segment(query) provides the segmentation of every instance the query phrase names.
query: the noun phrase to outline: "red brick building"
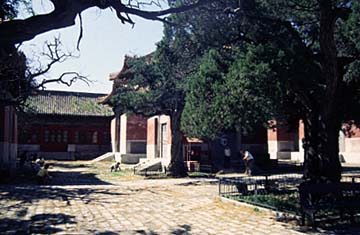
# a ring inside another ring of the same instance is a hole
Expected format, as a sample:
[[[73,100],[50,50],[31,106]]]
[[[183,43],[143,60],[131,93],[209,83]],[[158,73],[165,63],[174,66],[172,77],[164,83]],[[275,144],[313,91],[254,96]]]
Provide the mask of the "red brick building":
[[[287,126],[283,126],[271,129],[268,129],[268,147],[271,159],[277,159],[290,160],[300,162],[304,162],[304,150],[302,146],[302,140],[304,137],[304,126],[302,121],[299,121],[298,129],[294,130],[289,129]],[[345,132],[339,129],[339,153],[340,157],[343,162],[347,163],[360,164],[360,129],[354,125],[348,126],[348,124],[344,124],[344,128]],[[274,120],[272,124],[276,124]]]
[[[165,168],[170,163],[171,157],[171,132],[170,117],[165,115],[158,115],[147,119],[136,115],[128,117],[124,114],[120,114],[112,120],[111,130],[112,136],[112,148],[119,160],[121,156],[138,153],[143,153],[149,161],[160,161]],[[196,159],[208,165],[210,160],[220,168],[223,162],[223,153],[224,147],[221,143],[221,138],[215,141],[205,143],[199,140],[195,141],[184,138],[184,147],[183,151],[185,160],[193,160],[189,155],[192,149],[195,151]],[[251,151],[262,154],[267,153],[267,148],[266,129],[262,128],[248,136],[242,136],[235,133],[227,136],[228,141],[231,146],[234,160],[238,160],[238,151],[241,147],[245,147]],[[120,72],[110,74],[110,80],[113,81],[113,91],[101,102],[104,104],[111,104],[111,97],[116,94],[117,87],[126,86],[129,73],[128,68],[128,63],[133,57],[125,56],[124,64]],[[150,61],[151,54],[145,57]]]
[[[110,151],[111,151],[110,132],[110,122],[114,115],[110,107],[99,104],[100,99],[104,94],[83,93],[79,92],[51,91],[40,91],[36,94],[28,99],[29,109],[27,109],[26,114],[19,117],[18,148],[18,152],[36,153],[47,159],[92,159]]]
[[[138,163],[140,158],[145,158],[146,150],[146,145],[147,125],[146,118],[136,115],[129,115],[123,114],[121,115],[117,115],[112,119],[111,124],[111,133],[112,151],[115,155],[116,160],[120,161],[124,163]]]
[[[116,114],[115,113],[115,117],[111,120],[111,135],[112,151],[115,155],[115,159],[124,163],[138,163],[140,159],[146,157],[146,148],[147,128],[147,118],[138,115]],[[132,57],[125,56],[124,64],[122,70],[118,72],[110,74],[109,80],[113,82],[113,88],[110,94],[103,98],[101,102],[104,106],[105,105],[111,104],[111,99],[116,93],[116,89],[120,86],[124,85],[127,81],[126,72],[128,68],[128,62]]]
[[[147,133],[146,158],[151,161],[156,159],[161,160],[163,166],[168,166],[170,162],[171,158],[171,134],[170,117],[165,115],[157,115],[159,116],[154,116],[148,119],[147,120]]]
[[[196,147],[199,152],[208,152],[208,159],[210,158],[214,164],[221,167],[223,159],[223,153],[225,146],[222,142],[226,139],[227,143],[231,149],[233,162],[239,161],[238,153],[239,149],[245,149],[262,158],[269,153],[271,159],[281,159],[302,162],[304,154],[302,147],[302,139],[304,136],[304,129],[303,124],[300,120],[297,130],[290,130],[285,126],[268,129],[260,126],[247,135],[242,135],[238,133],[229,133],[220,137],[216,140],[205,144],[198,142]],[[147,119],[136,116],[128,117],[122,115],[113,120],[112,128],[113,150],[121,154],[131,153],[133,148],[131,147],[133,143],[146,144],[146,148],[142,146],[142,150],[146,149],[146,156],[148,160],[156,160],[161,161],[163,166],[167,166],[170,162],[171,154],[171,129],[169,117],[162,115],[152,117]],[[339,143],[340,153],[345,161],[351,163],[360,163],[360,130],[353,126],[351,130],[352,135],[345,135],[340,131]],[[104,103],[106,103],[115,93],[117,87],[126,85],[127,79],[128,61],[133,58],[126,56],[122,70],[119,72],[111,75],[109,79],[113,81],[113,90]],[[188,143],[184,148],[184,159],[189,159],[188,154],[190,145]],[[130,124],[132,131],[128,131]],[[132,137],[134,135],[138,136],[136,138]],[[151,55],[146,57],[151,58]]]
[[[15,169],[17,156],[17,116],[14,107],[10,106],[6,106],[0,105],[0,173],[4,171],[8,172],[10,170]]]

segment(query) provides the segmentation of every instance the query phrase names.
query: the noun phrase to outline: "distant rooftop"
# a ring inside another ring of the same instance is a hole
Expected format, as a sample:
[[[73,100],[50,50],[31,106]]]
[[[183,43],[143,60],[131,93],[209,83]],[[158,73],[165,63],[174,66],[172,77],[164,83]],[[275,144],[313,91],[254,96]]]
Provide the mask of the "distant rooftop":
[[[133,76],[134,70],[133,72],[130,68],[130,64],[135,61],[144,60],[145,60],[145,63],[149,64],[153,62],[154,52],[153,52],[143,56],[139,57],[135,56],[131,56],[125,55],[125,56],[122,69],[120,71],[111,73],[109,75],[109,80],[114,82],[113,83],[113,88],[111,92],[109,94],[102,98],[101,103],[104,104],[112,105],[110,101],[111,97],[113,97],[115,94],[118,87],[122,86],[128,82],[128,78],[129,76]]]
[[[106,94],[87,93],[81,92],[56,91],[50,90],[46,90],[44,91],[39,91],[34,95],[30,97],[27,102],[30,108],[38,114],[57,115],[85,116],[113,116],[114,114],[110,106],[104,105],[98,103]]]

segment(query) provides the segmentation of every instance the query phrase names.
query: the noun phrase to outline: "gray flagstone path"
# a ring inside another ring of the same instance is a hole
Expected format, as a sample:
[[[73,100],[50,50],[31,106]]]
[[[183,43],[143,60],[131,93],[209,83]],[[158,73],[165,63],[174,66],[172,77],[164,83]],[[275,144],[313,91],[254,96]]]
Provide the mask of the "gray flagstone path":
[[[274,214],[268,211],[260,211],[252,207],[237,205],[221,201],[217,194],[218,187],[215,179],[173,179],[147,180],[123,182],[100,182],[94,178],[83,178],[77,174],[72,175],[72,169],[67,170],[62,168],[61,171],[68,171],[67,178],[55,177],[52,185],[0,185],[0,234],[106,234],[111,235],[120,234],[129,235],[138,234],[142,235],[193,234],[205,234],[222,235],[235,234],[258,235],[266,234],[281,235],[322,234],[359,234],[360,230],[350,229],[343,231],[324,231],[302,230],[293,223],[282,223],[275,220]]]

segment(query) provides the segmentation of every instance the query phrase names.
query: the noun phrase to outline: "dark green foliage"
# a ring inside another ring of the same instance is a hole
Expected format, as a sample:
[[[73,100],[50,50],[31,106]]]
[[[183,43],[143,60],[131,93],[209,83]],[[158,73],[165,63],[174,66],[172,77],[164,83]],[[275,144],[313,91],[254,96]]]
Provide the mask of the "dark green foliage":
[[[196,65],[196,60],[193,53],[194,51],[188,33],[183,29],[179,29],[173,26],[167,25],[164,30],[165,36],[158,44],[157,50],[150,55],[130,60],[128,64],[130,68],[121,76],[125,77],[125,81],[123,85],[119,87],[111,102],[115,109],[115,113],[131,113],[140,114],[147,117],[164,114],[170,116],[171,120],[171,132],[172,136],[171,155],[171,162],[169,168],[169,172],[175,176],[183,176],[187,173],[183,163],[182,144],[182,134],[180,130],[180,119],[185,103],[185,87],[188,76]]]
[[[215,50],[210,50],[208,54],[204,57],[201,65],[200,65],[198,73],[194,74],[189,80],[189,84],[185,108],[182,118],[182,128],[187,134],[187,135],[199,137],[212,137],[226,128],[226,124],[225,118],[229,118],[229,113],[228,106],[224,104],[226,96],[223,95],[225,78],[225,73],[228,66],[222,64],[222,58],[219,52]]]
[[[144,110],[143,114],[148,115],[158,112],[168,114],[176,119],[178,125],[183,108],[182,126],[188,135],[214,138],[218,133],[236,128],[245,132],[255,125],[266,124],[269,119],[275,118],[296,124],[300,118],[304,120],[306,141],[305,158],[306,177],[311,179],[322,178],[337,181],[340,175],[340,165],[338,159],[338,132],[343,121],[359,119],[359,40],[359,26],[360,18],[358,1],[329,1],[245,0],[240,1],[213,1],[196,9],[169,17],[174,24],[166,26],[164,38],[160,44],[153,62],[154,68],[139,67],[140,75],[134,75],[134,85],[126,88],[129,92],[122,105]],[[169,1],[171,5],[185,4],[193,1],[175,1]],[[146,107],[149,101],[152,105],[151,113]],[[140,93],[135,89],[140,87],[144,88]],[[151,79],[146,77],[153,74]]]
[[[17,17],[20,12],[20,10],[24,10],[28,13],[33,14],[32,3],[32,1],[30,0],[0,0],[0,20],[11,20]]]
[[[359,30],[360,14],[358,1],[304,1],[244,0],[242,1],[220,1],[210,6],[214,7],[231,2],[222,12],[214,10],[210,13],[201,15],[192,13],[189,17],[188,28],[205,29],[194,32],[193,40],[206,47],[213,48],[220,54],[208,53],[202,62],[200,70],[194,75],[189,83],[189,93],[183,117],[183,127],[193,135],[197,135],[213,137],[220,132],[231,128],[246,129],[259,122],[265,123],[271,118],[283,119],[290,123],[296,123],[300,117],[305,123],[306,152],[305,167],[310,170],[304,175],[312,179],[321,177],[334,181],[339,180],[340,166],[338,159],[338,133],[342,122],[349,120],[359,120],[359,55]],[[218,45],[206,39],[215,38],[212,33],[219,34],[219,29],[214,29],[207,23],[219,21],[222,26]],[[223,52],[226,47],[233,55],[225,58]]]
[[[17,108],[22,109],[28,96],[31,94],[31,90],[35,83],[35,81],[27,78],[27,63],[25,55],[21,52],[13,45],[1,45],[0,48],[0,105],[13,105]],[[20,7],[29,11],[31,11],[31,1],[23,0],[2,0],[0,3],[0,21],[8,21],[18,16]]]
[[[4,19],[3,20],[7,19],[11,19],[16,17],[18,13],[18,8],[20,3],[25,1],[19,0],[1,0],[0,3],[0,19]]]
[[[303,47],[302,42],[297,41],[287,28],[276,21],[272,23],[267,22],[273,8],[268,8],[268,3],[264,2],[258,6],[257,15],[248,18],[237,15],[227,15],[218,10],[218,15],[223,18],[222,27],[227,32],[221,34],[221,43],[217,50],[224,51],[223,48],[228,48],[226,54],[233,54],[229,57],[220,58],[227,67],[228,73],[219,80],[220,86],[215,81],[213,89],[209,83],[206,87],[198,88],[204,85],[204,76],[208,76],[205,71],[201,71],[191,79],[190,91],[193,95],[188,97],[182,126],[193,135],[202,135],[213,137],[222,131],[236,127],[244,130],[249,129],[254,125],[266,121],[279,115],[283,116],[290,112],[293,119],[299,118],[299,99],[289,87],[290,83],[303,86],[307,89],[313,89],[317,87],[313,79],[317,75],[316,66],[305,58],[306,51],[302,51]],[[202,96],[207,96],[208,92],[212,94],[211,101],[204,97],[207,109],[200,105]],[[196,34],[197,39],[204,44],[206,40]],[[208,28],[207,35],[213,35],[213,28]],[[203,107],[198,111],[194,111],[194,107]],[[209,47],[214,47],[211,41]],[[208,63],[207,58],[202,63]],[[312,94],[321,94],[316,91]],[[198,87],[192,92],[193,87]],[[217,89],[217,94],[212,90]],[[197,80],[203,80],[197,84]],[[309,78],[304,81],[304,77]]]
[[[123,75],[126,77],[126,84],[117,88],[117,92],[112,101],[112,106],[114,106],[117,113],[133,112],[141,114],[145,116],[151,116],[159,114],[162,112],[166,113],[166,110],[158,109],[163,106],[162,92],[159,91],[166,91],[166,84],[163,77],[157,67],[153,62],[147,63],[145,57],[131,59],[133,60],[129,62],[130,69]]]
[[[198,72],[189,80],[189,90],[183,117],[183,127],[186,133],[197,136],[214,138],[218,134],[225,130],[231,130],[235,128],[244,132],[247,132],[257,125],[273,118],[283,106],[282,103],[276,102],[280,100],[286,101],[285,93],[281,89],[281,85],[279,77],[274,68],[282,61],[284,57],[281,52],[277,52],[270,47],[248,45],[247,51],[236,48],[219,52],[211,50],[204,58]]]
[[[24,106],[26,99],[31,92],[31,89],[34,85],[34,81],[26,79],[27,68],[25,55],[14,48],[9,49],[11,56],[6,58],[5,60],[1,60],[0,69],[0,105],[13,105],[16,107],[21,108]]]

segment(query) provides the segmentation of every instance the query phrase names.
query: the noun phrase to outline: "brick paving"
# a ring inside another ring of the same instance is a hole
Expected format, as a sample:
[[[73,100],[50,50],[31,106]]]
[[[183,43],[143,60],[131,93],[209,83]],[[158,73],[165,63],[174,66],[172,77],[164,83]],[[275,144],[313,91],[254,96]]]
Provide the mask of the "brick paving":
[[[217,196],[217,185],[214,180],[200,179],[181,179],[147,180],[124,182],[102,182],[93,177],[86,177],[70,169],[61,171],[68,171],[68,178],[55,177],[53,184],[48,186],[12,184],[14,185],[0,185],[0,234],[98,234],[107,235],[121,234],[127,235],[140,234],[144,235],[189,234],[212,234],[216,235],[235,234],[260,235],[265,234],[283,235],[318,234],[359,234],[360,230],[350,229],[343,231],[316,231],[308,230],[304,232],[298,227],[291,223],[282,223],[275,220],[273,213],[266,211],[258,211],[251,207],[238,205],[221,201]]]

